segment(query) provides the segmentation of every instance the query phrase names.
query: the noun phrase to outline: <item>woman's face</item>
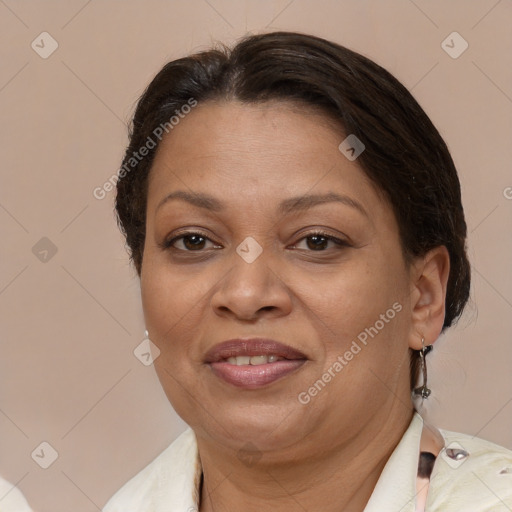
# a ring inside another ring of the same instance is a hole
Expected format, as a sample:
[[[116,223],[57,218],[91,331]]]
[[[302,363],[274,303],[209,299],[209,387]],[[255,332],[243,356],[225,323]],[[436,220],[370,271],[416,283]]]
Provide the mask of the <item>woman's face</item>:
[[[160,144],[149,178],[146,236],[141,277],[142,298],[147,329],[161,353],[154,363],[164,389],[175,410],[203,438],[237,450],[249,440],[262,452],[321,450],[352,439],[366,425],[382,423],[396,407],[410,410],[408,345],[414,336],[411,318],[411,277],[401,252],[398,227],[390,206],[377,193],[355,160],[351,161],[337,148],[346,136],[324,116],[282,103],[243,104],[236,102],[208,102],[193,109]],[[277,340],[284,347],[260,340]],[[236,340],[219,348],[227,340]]]

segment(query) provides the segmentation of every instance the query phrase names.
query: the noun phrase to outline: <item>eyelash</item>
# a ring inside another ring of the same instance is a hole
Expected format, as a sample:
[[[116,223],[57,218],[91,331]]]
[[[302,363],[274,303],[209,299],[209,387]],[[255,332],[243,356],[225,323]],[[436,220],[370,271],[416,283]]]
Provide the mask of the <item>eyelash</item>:
[[[324,238],[335,243],[337,249],[341,249],[341,248],[350,246],[348,242],[323,231],[318,230],[316,231],[310,232],[300,238],[297,243],[294,244],[294,246],[300,242],[314,236],[319,236]],[[324,252],[328,250],[326,249],[318,251],[310,250],[310,252]]]
[[[191,250],[177,249],[172,245],[177,242],[177,241],[195,235],[200,237],[215,244],[207,235],[198,231],[192,231],[188,232],[182,233],[170,239],[165,241],[160,245],[162,249],[167,250],[175,249],[175,250],[183,252],[202,252],[202,250],[194,251]],[[313,231],[301,237],[294,245],[295,247],[300,242],[314,236],[320,236],[336,244],[338,249],[344,247],[348,247],[351,245],[346,241],[333,236],[323,231]],[[318,251],[310,250],[310,252],[324,252],[328,249],[324,249]]]
[[[207,235],[199,231],[191,231],[187,232],[184,232],[168,240],[164,241],[161,245],[162,248],[169,250],[174,249],[183,252],[202,252],[200,251],[185,251],[187,250],[173,248],[172,245],[177,241],[184,238],[189,237],[196,235],[215,244]]]

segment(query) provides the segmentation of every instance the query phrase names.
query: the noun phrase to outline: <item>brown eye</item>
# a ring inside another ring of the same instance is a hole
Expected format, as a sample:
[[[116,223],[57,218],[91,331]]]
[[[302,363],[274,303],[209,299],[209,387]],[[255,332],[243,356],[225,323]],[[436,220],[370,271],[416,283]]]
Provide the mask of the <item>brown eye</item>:
[[[341,249],[350,245],[347,242],[331,235],[326,234],[319,232],[321,233],[312,233],[300,239],[294,246],[295,249],[300,249],[309,251],[322,252],[331,249]]]
[[[198,250],[204,248],[204,247],[206,243],[206,239],[203,237],[199,235],[187,235],[182,238],[183,242],[183,245],[189,250]]]
[[[323,250],[327,248],[328,247],[329,239],[328,237],[320,235],[311,235],[306,238],[307,242],[306,242],[309,249],[314,250]]]
[[[208,238],[199,233],[187,233],[175,237],[163,244],[163,249],[174,249],[185,252],[198,252],[203,250],[203,249],[220,248],[220,246],[216,245]]]

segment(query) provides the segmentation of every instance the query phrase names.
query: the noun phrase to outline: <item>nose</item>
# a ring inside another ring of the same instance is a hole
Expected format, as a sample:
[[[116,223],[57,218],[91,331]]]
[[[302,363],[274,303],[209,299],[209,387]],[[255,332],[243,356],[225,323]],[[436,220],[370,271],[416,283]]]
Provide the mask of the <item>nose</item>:
[[[281,317],[289,314],[292,309],[292,301],[290,291],[279,274],[278,269],[270,267],[268,259],[264,255],[265,251],[255,261],[248,263],[237,254],[233,254],[233,264],[230,271],[226,274],[211,298],[211,305],[215,313],[220,316],[234,318],[238,320],[253,321],[263,318]]]

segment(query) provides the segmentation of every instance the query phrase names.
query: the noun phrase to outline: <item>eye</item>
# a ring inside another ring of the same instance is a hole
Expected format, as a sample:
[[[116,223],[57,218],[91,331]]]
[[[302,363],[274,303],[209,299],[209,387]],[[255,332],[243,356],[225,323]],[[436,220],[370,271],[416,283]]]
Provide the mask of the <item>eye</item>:
[[[298,249],[303,249],[320,252],[333,248],[339,248],[350,245],[347,242],[328,234],[320,232],[315,232],[308,235],[299,240],[299,242],[292,247]]]
[[[171,248],[183,251],[194,252],[198,252],[204,249],[221,248],[207,237],[200,233],[191,232],[182,234],[169,240],[164,243],[164,248]]]

